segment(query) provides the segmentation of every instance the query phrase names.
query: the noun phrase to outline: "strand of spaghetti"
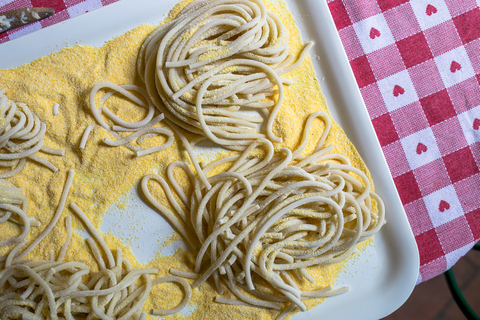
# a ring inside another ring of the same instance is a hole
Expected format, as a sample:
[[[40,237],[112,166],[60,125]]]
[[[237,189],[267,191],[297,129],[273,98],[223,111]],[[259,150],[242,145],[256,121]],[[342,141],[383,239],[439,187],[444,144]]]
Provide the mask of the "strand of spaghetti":
[[[159,176],[155,174],[150,174],[143,177],[141,181],[141,185],[142,191],[145,196],[152,205],[165,216],[188,242],[191,247],[195,248],[198,244],[196,239],[191,235],[194,233],[188,230],[183,226],[186,222],[186,217],[184,212],[177,203],[164,179]],[[182,220],[180,220],[169,210],[159,203],[152,195],[148,187],[148,181],[152,179],[161,184],[170,202],[176,209]]]
[[[171,123],[169,123],[170,126],[173,130],[179,137],[188,154],[189,154],[190,159],[200,179],[207,189],[211,189],[211,186],[202,170],[197,161],[192,148],[191,147],[188,141],[183,134],[182,134],[177,126]]]
[[[94,127],[92,126],[94,125],[88,125],[84,131],[84,132],[81,139],[79,146],[80,149],[84,149],[85,147],[89,136]]]
[[[196,279],[200,276],[196,273],[183,271],[172,268],[168,271],[173,275],[178,276],[186,278]]]
[[[44,159],[34,154],[27,156],[28,158],[37,162],[43,165],[49,169],[54,172],[58,172],[58,168],[53,164],[47,160]]]
[[[156,285],[161,283],[170,282],[178,283],[183,289],[185,294],[183,299],[181,303],[177,306],[173,308],[168,310],[160,309],[156,309],[152,310],[152,314],[157,315],[171,315],[177,313],[185,308],[188,304],[192,296],[192,291],[189,283],[182,278],[175,276],[167,276],[165,277],[161,277],[154,280],[151,284]]]
[[[52,155],[63,156],[65,155],[65,151],[64,150],[60,150],[52,148],[50,148],[44,145],[41,150],[42,152],[47,153]]]
[[[7,257],[5,265],[8,266],[21,260],[39,243],[44,239],[47,234],[51,231],[59,219],[65,205],[69,190],[73,180],[74,174],[74,169],[69,169],[67,177],[63,190],[57,209],[50,223],[34,241],[25,249],[17,255],[14,256],[12,255],[13,249]]]
[[[23,158],[19,160],[18,163],[15,168],[9,171],[3,172],[0,173],[0,179],[3,179],[12,177],[22,171],[25,166],[26,162],[26,158]]]
[[[70,205],[70,207],[81,219],[85,224],[90,233],[94,236],[95,240],[99,243],[107,258],[110,268],[112,268],[116,266],[115,260],[111,252],[103,238],[94,226],[87,217],[83,211],[79,208],[77,204],[72,202]]]
[[[291,312],[296,308],[296,305],[292,303],[291,303],[277,316],[275,320],[282,320]]]

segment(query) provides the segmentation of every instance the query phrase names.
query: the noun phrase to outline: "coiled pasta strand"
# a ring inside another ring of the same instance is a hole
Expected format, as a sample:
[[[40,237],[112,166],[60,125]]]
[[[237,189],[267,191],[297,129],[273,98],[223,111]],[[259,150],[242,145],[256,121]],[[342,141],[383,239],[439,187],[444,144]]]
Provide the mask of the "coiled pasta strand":
[[[65,151],[49,148],[44,145],[44,136],[46,132],[46,124],[39,119],[37,115],[30,110],[26,104],[22,103],[17,103],[7,98],[4,89],[0,89],[0,167],[7,169],[0,172],[0,178],[8,178],[16,175],[24,168],[27,158],[40,163],[55,172],[59,169],[50,162],[35,154],[39,151],[50,154],[63,156]]]

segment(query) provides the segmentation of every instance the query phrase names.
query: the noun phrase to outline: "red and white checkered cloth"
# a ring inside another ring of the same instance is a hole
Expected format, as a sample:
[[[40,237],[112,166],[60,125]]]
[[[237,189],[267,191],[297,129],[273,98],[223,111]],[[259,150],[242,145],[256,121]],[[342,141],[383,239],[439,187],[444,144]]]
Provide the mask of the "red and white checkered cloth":
[[[480,0],[327,0],[330,9],[368,110],[418,244],[421,264],[419,282],[427,280],[447,270],[480,239],[480,4]],[[0,35],[0,43],[117,1],[110,0],[0,0],[0,12],[21,7],[36,6],[53,7],[57,12],[53,17]]]

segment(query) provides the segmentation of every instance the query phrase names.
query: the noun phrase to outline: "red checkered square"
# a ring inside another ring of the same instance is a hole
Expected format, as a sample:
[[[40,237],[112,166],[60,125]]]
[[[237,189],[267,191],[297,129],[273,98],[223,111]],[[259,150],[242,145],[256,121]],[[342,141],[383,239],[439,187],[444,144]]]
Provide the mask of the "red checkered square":
[[[67,10],[66,10],[56,13],[51,17],[46,19],[40,20],[40,25],[41,23],[42,27],[47,27],[58,23],[62,21],[68,20],[70,17],[70,16]]]
[[[444,157],[444,162],[452,183],[457,182],[473,175],[479,173],[479,169],[474,159],[469,147],[464,148],[459,150]]]
[[[447,21],[426,30],[424,32],[427,41],[434,56],[437,56],[453,49],[463,44],[456,30],[456,28],[452,20]],[[446,38],[449,41],[445,41]]]
[[[474,241],[473,235],[470,231],[466,218],[463,215],[436,228],[437,234],[444,252],[448,253],[467,245]],[[455,230],[455,233],[450,231]]]
[[[476,39],[480,38],[480,11],[479,7],[469,11],[454,18],[453,19],[456,26],[461,39],[462,39],[463,43],[467,43]]]
[[[443,89],[444,85],[437,67],[434,60],[429,60],[425,62],[408,69],[408,72],[416,90],[419,98],[422,98],[426,96],[439,91]]]
[[[358,85],[361,88],[375,82],[375,77],[365,54],[355,59],[350,61],[350,64],[356,79]]]
[[[430,262],[435,260],[443,256],[444,252],[434,228],[427,231],[415,237],[419,249],[420,259],[420,264],[423,265]]]
[[[442,159],[437,159],[418,168],[413,171],[415,176],[418,183],[419,188],[423,196],[425,196],[429,194],[439,190],[451,184],[451,182]]]
[[[456,115],[454,108],[446,89],[420,99],[420,102],[430,125],[434,125],[443,121]]]
[[[67,8],[66,3],[62,0],[30,0],[33,7],[49,7],[55,9],[56,14]]]
[[[459,15],[467,11],[474,9],[478,6],[475,0],[444,0],[447,6],[452,17],[458,16]]]
[[[447,89],[449,95],[455,110],[457,114],[459,114],[469,110],[479,105],[480,105],[480,87],[478,84],[476,77],[472,77],[464,81]]]
[[[375,15],[381,13],[381,11],[379,7],[375,1],[363,1],[359,2],[355,1],[344,1],[345,8],[349,15],[353,23],[357,22]]]
[[[418,185],[414,175],[412,171],[406,173],[396,177],[394,179],[395,184],[401,200],[404,205],[416,200],[420,199],[422,196]]]
[[[400,141],[397,141],[381,148],[383,152],[390,170],[392,177],[396,177],[410,170],[403,148]]]
[[[341,0],[335,0],[329,3],[328,4],[329,8],[337,29],[339,30],[344,28],[352,24],[352,22],[349,17],[346,10],[344,5]]]
[[[376,118],[371,121],[374,127],[381,146],[385,146],[395,141],[399,140],[399,137],[396,131],[390,115],[387,113],[383,115]]]
[[[2,32],[4,33],[0,33],[0,43],[3,43],[8,41],[9,40],[8,33],[6,32]]]
[[[355,31],[352,25],[350,25],[338,31],[339,35],[341,39],[346,53],[349,60],[352,60],[364,54],[362,47]]]
[[[377,84],[373,82],[373,84],[367,86],[360,89],[362,96],[370,116],[370,119],[373,119],[379,116],[388,112],[380,91]]]
[[[423,233],[433,228],[428,212],[422,198],[412,202],[405,205],[404,206],[405,211],[410,225],[415,236]]]
[[[480,209],[480,174],[476,174],[472,176],[453,184],[464,212],[469,212],[475,210]]]
[[[388,46],[375,51],[367,55],[372,70],[374,74],[377,81],[385,78],[395,73],[397,73],[405,69],[405,66],[399,52],[397,47],[394,43]]]
[[[473,67],[476,74],[480,74],[480,39],[476,39],[468,43],[464,46],[466,50],[468,56],[471,62]]]
[[[384,13],[385,18],[391,30],[393,36],[396,41],[403,39],[417,33],[422,32],[420,27],[410,4],[407,3],[396,7]]]
[[[480,238],[480,209],[478,209],[465,214],[465,216],[470,227],[470,229],[475,239],[477,242]]]
[[[421,32],[414,35],[398,41],[396,44],[404,61],[406,67],[409,68],[433,58],[432,52],[431,52],[427,42],[424,34]]]
[[[438,148],[442,155],[446,155],[468,146],[468,144],[463,134],[463,130],[457,117],[453,117],[451,118],[432,126],[432,130],[435,136]]]
[[[409,1],[410,0],[377,0],[379,6],[382,11],[385,11],[391,9]]]
[[[420,103],[417,101],[415,102],[395,110],[390,113],[392,119],[400,138],[402,138],[424,129],[428,127],[429,125]]]
[[[435,260],[425,264],[421,264],[420,267],[420,271],[421,281],[426,281],[442,273],[447,270],[447,261],[445,256],[441,256]]]

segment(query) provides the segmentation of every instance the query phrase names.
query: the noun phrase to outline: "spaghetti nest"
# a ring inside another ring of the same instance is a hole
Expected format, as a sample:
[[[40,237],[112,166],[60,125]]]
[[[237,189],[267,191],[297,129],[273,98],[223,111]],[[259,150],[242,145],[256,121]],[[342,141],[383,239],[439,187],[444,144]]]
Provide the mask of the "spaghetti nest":
[[[243,150],[255,140],[266,137],[274,142],[281,142],[281,138],[273,134],[272,126],[283,100],[284,92],[283,84],[291,84],[291,80],[280,77],[300,65],[312,43],[308,43],[295,61],[294,55],[289,53],[288,32],[279,18],[269,11],[260,0],[226,0],[206,1],[198,0],[191,3],[173,20],[162,25],[147,38],[140,52],[138,62],[138,71],[146,86],[150,98],[170,122],[193,133],[200,134],[218,144],[234,150]],[[259,126],[265,133],[259,132]]]
[[[384,223],[384,206],[382,200],[372,190],[368,177],[360,170],[352,166],[346,157],[331,152],[334,146],[323,146],[330,128],[330,118],[325,112],[315,112],[308,118],[300,147],[293,152],[285,148],[275,155],[272,143],[266,139],[253,143],[241,154],[221,159],[206,166],[203,171],[211,185],[210,189],[184,165],[178,162],[170,165],[167,173],[174,188],[179,191],[178,184],[173,180],[172,170],[179,165],[188,173],[194,188],[191,198],[179,192],[183,205],[179,204],[162,178],[156,175],[146,175],[142,182],[143,191],[151,203],[164,214],[192,245],[198,248],[194,273],[185,275],[197,278],[192,287],[196,287],[212,276],[219,291],[222,292],[221,280],[245,304],[280,309],[279,302],[289,302],[288,311],[297,308],[303,311],[307,308],[301,300],[341,293],[346,289],[332,290],[327,288],[314,292],[303,292],[292,278],[314,280],[308,273],[308,267],[322,265],[333,264],[346,259],[353,253],[358,243],[368,238],[379,230]],[[306,146],[311,124],[318,116],[324,121],[325,129],[314,153],[307,157],[301,155]],[[148,182],[153,179],[160,183],[177,214],[160,205],[151,195]],[[226,171],[212,175],[208,173],[225,165],[230,166]]]
[[[26,104],[22,103],[17,103],[7,98],[4,89],[0,89],[0,167],[5,169],[0,172],[0,178],[6,178],[14,176],[21,171],[24,167],[28,158],[44,165],[54,172],[59,169],[50,162],[35,154],[39,151],[55,155],[64,155],[64,151],[50,148],[44,145],[44,137],[46,130],[46,124],[39,119],[37,115],[30,110]]]

